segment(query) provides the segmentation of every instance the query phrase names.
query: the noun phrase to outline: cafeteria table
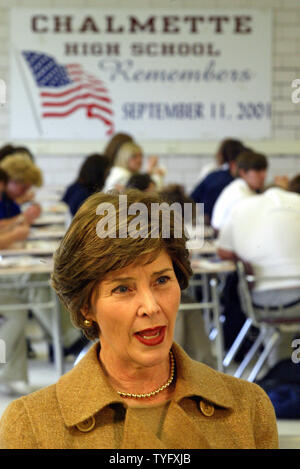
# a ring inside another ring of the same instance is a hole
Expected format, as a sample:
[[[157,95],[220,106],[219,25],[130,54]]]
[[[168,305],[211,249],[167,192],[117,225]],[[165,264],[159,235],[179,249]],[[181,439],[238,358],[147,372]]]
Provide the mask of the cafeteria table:
[[[192,288],[200,285],[202,288],[202,301],[180,305],[180,310],[186,310],[199,309],[204,310],[204,319],[205,329],[207,334],[211,340],[215,340],[216,345],[217,365],[219,371],[224,371],[223,363],[224,351],[224,346],[222,320],[220,311],[219,288],[220,278],[228,273],[236,271],[236,267],[234,263],[230,261],[223,261],[216,257],[209,258],[196,257],[191,254],[191,264],[194,276],[200,276],[201,279],[193,278],[189,281]]]
[[[25,288],[31,291],[43,287],[48,287],[50,291],[50,301],[44,302],[32,302],[29,300],[23,303],[4,305],[0,304],[0,313],[10,310],[21,310],[25,308],[29,310],[36,308],[44,309],[52,311],[52,324],[51,331],[47,331],[52,335],[56,369],[59,377],[64,373],[64,364],[62,338],[61,321],[60,306],[58,298],[56,294],[49,284],[50,276],[53,269],[53,262],[51,257],[46,257],[42,259],[32,256],[6,256],[0,255],[0,288],[12,288],[12,283],[7,281],[12,277],[15,281],[13,288],[15,289],[19,288],[23,289]],[[29,279],[26,284],[22,283],[18,287],[18,278],[24,275],[28,275]],[[32,280],[36,274],[38,276],[41,274],[48,274],[45,279]]]

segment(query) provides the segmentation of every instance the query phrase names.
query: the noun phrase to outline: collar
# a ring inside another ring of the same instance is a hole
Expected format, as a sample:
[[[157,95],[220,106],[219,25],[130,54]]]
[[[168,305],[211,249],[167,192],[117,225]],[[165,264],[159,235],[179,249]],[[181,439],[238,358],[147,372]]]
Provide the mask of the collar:
[[[56,385],[56,392],[59,405],[66,426],[73,426],[85,420],[99,412],[110,404],[117,403],[127,407],[123,400],[111,386],[106,378],[102,368],[98,359],[99,349],[99,341],[90,348],[86,354],[74,368],[60,378]],[[229,408],[233,408],[233,398],[223,379],[222,374],[212,369],[205,365],[191,359],[175,342],[172,347],[176,362],[176,373],[177,377],[174,395],[174,401],[178,403],[185,398],[196,396],[203,398],[221,407]]]
[[[176,365],[176,372],[177,376],[176,387],[174,397],[175,402],[179,403],[183,398],[195,396],[204,399],[221,407],[228,408],[234,408],[234,398],[224,379],[223,373],[217,371],[204,364],[191,359],[178,344],[173,343],[172,348],[175,357]]]

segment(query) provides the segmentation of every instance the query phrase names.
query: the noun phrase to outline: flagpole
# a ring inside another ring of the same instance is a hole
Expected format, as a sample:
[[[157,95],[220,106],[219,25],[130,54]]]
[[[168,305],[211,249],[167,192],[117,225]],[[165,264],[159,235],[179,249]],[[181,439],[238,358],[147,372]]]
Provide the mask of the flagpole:
[[[24,73],[23,67],[20,60],[20,54],[15,50],[14,50],[16,58],[17,65],[19,69],[21,75],[23,79],[23,81],[28,98],[34,118],[36,126],[39,135],[40,137],[43,133],[42,128],[40,124],[39,117],[37,112],[35,106],[30,90],[30,89],[26,75],[26,73]]]

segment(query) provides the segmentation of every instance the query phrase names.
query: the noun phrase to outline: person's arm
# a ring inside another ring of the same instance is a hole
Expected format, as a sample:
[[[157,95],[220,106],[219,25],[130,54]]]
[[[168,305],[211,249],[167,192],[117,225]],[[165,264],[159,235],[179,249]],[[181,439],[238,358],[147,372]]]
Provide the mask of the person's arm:
[[[9,218],[1,219],[0,222],[0,231],[12,228],[14,226],[24,223],[25,219],[23,215],[22,214]]]
[[[20,241],[21,241],[27,238],[30,230],[29,226],[25,224],[22,224],[4,232],[0,233],[0,249],[5,249],[9,248],[9,246],[15,242]]]
[[[32,204],[31,206],[27,208],[24,212],[13,217],[7,218],[0,220],[0,233],[5,230],[10,229],[21,224],[25,223],[30,224],[39,216],[41,212],[41,208],[40,205],[36,204]]]
[[[26,408],[21,399],[17,399],[8,406],[3,415],[0,422],[0,449],[39,449],[38,443],[35,437],[34,431],[28,414]]]
[[[218,248],[218,254],[221,259],[226,260],[231,260],[235,262],[238,260],[238,256],[232,251],[220,248]]]
[[[253,419],[254,431],[254,436],[256,445],[256,449],[278,449],[279,445],[278,440],[278,434],[276,418],[275,412],[272,404],[268,396],[263,389],[259,386],[253,383],[252,386],[254,386],[255,391],[255,407]]]

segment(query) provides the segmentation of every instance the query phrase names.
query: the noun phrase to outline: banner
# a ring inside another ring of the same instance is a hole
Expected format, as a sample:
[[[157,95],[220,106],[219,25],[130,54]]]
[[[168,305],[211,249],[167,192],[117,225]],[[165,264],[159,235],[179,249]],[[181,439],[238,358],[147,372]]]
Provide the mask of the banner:
[[[152,10],[52,9],[18,9],[11,12],[11,75],[10,120],[11,138],[47,140],[100,140],[120,131],[132,134],[139,140],[213,140],[231,136],[252,139],[270,138],[271,125],[271,13],[267,10],[158,10],[154,14]]]

